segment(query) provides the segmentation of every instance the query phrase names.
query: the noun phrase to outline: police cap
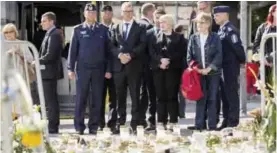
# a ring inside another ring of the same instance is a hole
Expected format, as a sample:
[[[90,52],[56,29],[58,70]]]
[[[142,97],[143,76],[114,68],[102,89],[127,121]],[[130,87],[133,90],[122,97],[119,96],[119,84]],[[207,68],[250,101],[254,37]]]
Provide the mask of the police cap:
[[[217,6],[213,8],[213,12],[214,14],[219,13],[229,13],[230,11],[230,7],[228,6]]]
[[[87,5],[86,3],[85,10],[86,11],[96,11],[96,6],[94,4],[90,3],[88,3]]]
[[[112,12],[113,10],[111,6],[109,5],[107,5],[102,8],[102,12],[107,11],[108,11]]]

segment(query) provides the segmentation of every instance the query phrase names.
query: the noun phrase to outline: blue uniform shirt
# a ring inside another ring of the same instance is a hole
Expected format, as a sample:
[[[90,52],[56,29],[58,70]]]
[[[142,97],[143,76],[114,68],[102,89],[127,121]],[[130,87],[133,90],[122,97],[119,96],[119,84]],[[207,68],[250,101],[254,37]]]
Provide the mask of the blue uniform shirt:
[[[242,42],[240,38],[237,30],[232,23],[228,21],[227,23],[226,23],[219,29],[218,34],[222,42],[223,61],[223,66],[226,65],[231,65],[235,64],[236,65],[240,65],[241,63],[245,63],[246,58],[244,49],[242,45]]]
[[[110,72],[110,59],[109,61],[110,39],[109,32],[108,28],[103,25],[99,23],[95,23],[92,29],[85,22],[74,27],[70,46],[69,50],[68,63],[68,69],[73,72],[76,69],[81,69],[86,68],[84,69],[101,68],[105,68],[107,72]]]

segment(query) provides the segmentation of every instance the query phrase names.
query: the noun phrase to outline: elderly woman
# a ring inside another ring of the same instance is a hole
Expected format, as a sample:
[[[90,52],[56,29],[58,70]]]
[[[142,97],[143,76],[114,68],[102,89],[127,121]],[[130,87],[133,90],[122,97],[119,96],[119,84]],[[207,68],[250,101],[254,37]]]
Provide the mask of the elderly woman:
[[[8,66],[15,69],[17,69],[24,77],[28,76],[24,73],[26,73],[25,69],[24,60],[26,60],[28,64],[28,73],[29,80],[31,84],[31,92],[32,98],[35,104],[37,104],[39,103],[39,99],[38,94],[36,88],[36,83],[32,81],[34,81],[36,76],[35,77],[35,72],[33,67],[31,67],[31,63],[34,59],[34,57],[31,51],[29,50],[24,51],[21,49],[19,45],[11,45],[13,46],[8,46],[8,49],[7,53],[8,57],[10,57],[14,56],[10,61],[11,65]],[[5,40],[10,41],[16,41],[19,35],[18,36],[18,31],[15,25],[11,23],[7,23],[2,29],[2,32]],[[20,110],[15,106],[14,108],[16,113],[14,115],[13,113],[13,118],[16,118],[17,117]]]
[[[197,62],[199,66],[197,70],[201,77],[201,81],[202,91],[204,95],[200,100],[196,102],[196,110],[195,127],[197,130],[201,130],[205,129],[205,115],[207,110],[208,124],[209,130],[216,130],[217,125],[216,116],[216,98],[219,85],[220,78],[221,74],[222,56],[222,49],[221,42],[217,34],[210,31],[211,29],[212,19],[211,15],[205,13],[201,13],[197,15],[195,20],[197,23],[197,27],[198,33],[192,35],[189,41],[188,45],[187,62],[188,64],[193,61]]]
[[[169,15],[162,15],[159,20],[160,24],[160,32],[155,35],[150,39],[151,43],[149,43],[149,50],[151,58],[151,67],[153,71],[153,76],[155,88],[157,96],[157,104],[158,124],[166,128],[168,115],[168,113],[170,117],[170,121],[169,130],[172,130],[174,125],[178,122],[178,94],[180,82],[181,73],[182,73],[183,64],[182,60],[185,53],[186,47],[184,37],[180,35],[173,31],[174,23],[174,19]]]
[[[5,40],[12,41],[16,41],[19,35],[18,36],[18,31],[15,25],[11,23],[6,24],[3,28],[2,31],[2,32],[4,36]],[[13,45],[9,50],[8,52],[11,56],[14,52],[15,53],[19,56],[24,56],[27,61],[31,63],[33,60],[34,59],[33,56],[32,52],[29,50],[25,52],[22,52],[22,50],[20,50],[19,45]],[[20,60],[17,60],[17,64],[19,64],[21,65],[15,65],[16,67],[21,66],[22,63],[20,63]]]

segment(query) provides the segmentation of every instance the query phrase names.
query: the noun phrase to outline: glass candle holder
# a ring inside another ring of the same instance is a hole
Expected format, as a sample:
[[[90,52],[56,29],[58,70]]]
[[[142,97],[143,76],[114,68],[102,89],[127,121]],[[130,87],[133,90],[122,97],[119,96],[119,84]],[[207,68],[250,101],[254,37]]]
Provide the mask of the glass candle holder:
[[[137,137],[142,138],[144,137],[144,127],[142,126],[137,126]]]
[[[157,138],[161,138],[165,137],[166,133],[166,131],[162,125],[158,125],[157,128]]]
[[[181,136],[181,130],[179,125],[174,125],[173,130],[173,132],[179,136],[180,134]]]
[[[105,137],[109,137],[111,134],[111,132],[109,128],[103,128],[103,132]]]
[[[120,126],[120,137],[123,139],[128,139],[130,134],[129,133],[129,128],[125,126]]]

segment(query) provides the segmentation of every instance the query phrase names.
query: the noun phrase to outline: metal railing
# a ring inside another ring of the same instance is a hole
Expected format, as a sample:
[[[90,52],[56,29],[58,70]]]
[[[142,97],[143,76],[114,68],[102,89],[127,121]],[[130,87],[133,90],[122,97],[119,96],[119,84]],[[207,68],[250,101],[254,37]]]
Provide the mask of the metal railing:
[[[27,92],[28,95],[26,100],[31,103],[30,106],[32,106],[33,102],[32,98],[27,98],[30,97],[30,85],[32,81],[28,78],[32,75],[30,69],[34,67],[35,70],[33,74],[37,83],[37,89],[39,98],[41,115],[43,120],[47,120],[46,109],[42,81],[40,68],[39,57],[38,52],[36,48],[31,42],[25,41],[15,40],[17,41],[1,41],[1,56],[2,54],[1,63],[1,80],[5,83],[7,88],[12,88],[18,90],[20,90],[22,94]],[[5,111],[7,116],[11,116],[12,110],[12,105],[10,101],[8,101],[4,104],[1,100],[1,115]],[[10,150],[11,144],[6,144],[12,142],[11,138],[7,139],[2,135],[3,140],[5,145],[2,149],[6,149]],[[2,124],[4,124],[8,127],[12,127],[11,117],[8,117],[10,121],[7,121],[7,119],[2,119]],[[44,130],[44,134],[46,139],[48,139],[48,126],[46,126]],[[22,77],[26,87],[22,88],[22,83],[19,83],[21,79],[18,80],[18,76]],[[16,105],[21,109],[21,101],[16,100]],[[2,91],[1,95],[4,95],[4,87],[2,83]],[[9,136],[10,133],[6,131],[7,135],[1,131],[5,136]],[[33,66],[32,61],[35,61]],[[4,129],[7,130],[9,129]]]
[[[266,85],[265,78],[265,47],[267,41],[269,41],[269,39],[272,39],[272,52],[274,52],[273,59],[273,81],[275,88],[273,92],[274,92],[275,97],[275,101],[277,104],[276,86],[276,75],[277,77],[276,70],[276,54],[277,37],[277,33],[270,33],[263,36],[260,45],[260,53],[259,51],[260,57],[260,77],[262,85]],[[265,108],[265,95],[262,91],[261,94],[261,110],[262,114],[264,114]]]

